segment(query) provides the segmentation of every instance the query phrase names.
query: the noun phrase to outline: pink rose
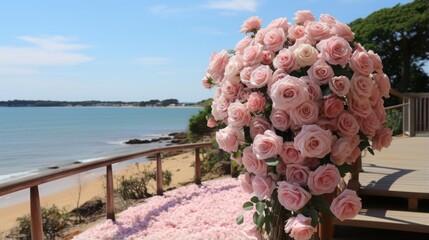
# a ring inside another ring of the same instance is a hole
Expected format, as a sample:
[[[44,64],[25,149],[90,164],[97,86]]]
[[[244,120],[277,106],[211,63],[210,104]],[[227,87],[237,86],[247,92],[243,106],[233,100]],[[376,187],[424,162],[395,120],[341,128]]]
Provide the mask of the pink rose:
[[[242,56],[244,64],[244,66],[250,66],[261,63],[261,62],[263,59],[263,53],[262,55],[263,50],[263,46],[260,44],[254,44],[256,45],[251,45],[244,49],[243,55]]]
[[[270,50],[276,52],[282,49],[283,47],[283,45],[286,40],[285,33],[283,29],[281,28],[275,28],[268,30],[268,31],[264,36],[263,43],[264,41],[265,48],[266,50]]]
[[[207,75],[203,77],[201,81],[202,81],[202,84],[204,88],[209,89],[213,86],[212,85],[210,78],[211,78],[209,74],[207,74]]]
[[[270,29],[265,28],[258,30],[254,38],[254,40],[255,42],[260,44],[263,45],[264,43],[264,39],[265,35],[268,31]]]
[[[303,207],[308,202],[311,197],[311,194],[306,191],[297,184],[296,185],[289,183],[285,181],[280,181],[282,182],[278,182],[278,199],[281,205],[290,211],[297,211]]]
[[[268,65],[261,65],[252,71],[249,82],[250,84],[249,88],[260,88],[266,85],[271,80],[272,76],[272,71]]]
[[[350,155],[347,159],[346,161],[349,165],[353,164],[356,160],[361,154],[361,149],[360,151],[359,147],[355,147],[351,154]]]
[[[307,88],[307,84],[302,80],[298,78],[290,76],[286,76],[286,77],[278,81],[272,85],[271,89],[270,96],[273,102],[273,108],[276,108],[286,110],[292,109],[297,107],[303,103],[309,100],[310,98]]]
[[[339,22],[337,22],[332,28],[333,33],[337,36],[345,39],[346,41],[351,42],[354,40],[354,34],[349,26],[343,23]]]
[[[386,112],[384,108],[384,101],[382,99],[378,99],[378,100],[374,106],[374,108],[373,109],[376,114],[378,119],[379,119],[380,124],[385,124],[386,122]]]
[[[264,50],[262,54],[263,54],[263,58],[261,63],[267,65],[273,64],[272,63],[272,62],[275,56],[275,53],[273,51],[265,50]]]
[[[236,97],[242,86],[241,84],[232,82],[233,81],[226,81],[222,82],[221,86],[220,86],[223,95],[232,99],[236,98]]]
[[[244,67],[243,62],[243,60],[240,55],[235,55],[230,58],[228,63],[225,68],[225,73],[224,71],[225,76],[231,77],[234,76],[238,76],[240,72]]]
[[[318,52],[314,47],[309,44],[301,44],[296,48],[295,48],[293,52],[294,52],[296,64],[300,67],[310,66],[314,64],[317,60]]]
[[[211,57],[209,65],[207,71],[211,76],[216,84],[217,83],[218,83],[223,79],[224,75],[224,71],[229,59],[228,54],[226,50],[223,50],[219,53],[214,52]]]
[[[253,240],[262,240],[263,238],[261,233],[258,229],[256,225],[252,227],[246,227],[243,232],[246,238],[244,239]]]
[[[286,179],[288,183],[294,184],[294,183],[298,184],[302,186],[306,186],[307,184],[310,171],[308,166],[305,166],[297,164],[288,164],[286,167]]]
[[[336,65],[341,65],[343,68],[347,64],[352,54],[352,50],[348,42],[342,38],[335,36],[330,37],[332,38],[325,39],[320,41],[315,47],[320,51],[320,58],[325,61],[331,64]]]
[[[285,131],[290,127],[291,123],[290,117],[288,113],[284,110],[280,109],[274,109],[276,108],[272,109],[270,116],[270,120],[274,128],[275,128],[281,131]]]
[[[328,14],[321,14],[319,18],[319,21],[325,23],[329,24],[330,25],[336,24],[337,22],[337,20],[332,16]]]
[[[270,197],[273,191],[276,187],[276,186],[273,180],[268,176],[255,176],[252,181],[252,185],[255,195],[261,200]]]
[[[349,189],[345,189],[342,193],[335,198],[333,200],[330,206],[330,210],[340,221],[344,221],[346,219],[351,219],[355,217],[359,212],[362,207],[361,199],[357,196],[356,192]]]
[[[207,127],[212,128],[216,127],[217,125],[217,123],[215,119],[213,118],[215,117],[209,117],[207,120]]]
[[[329,86],[330,90],[338,96],[342,97],[347,95],[349,92],[351,85],[350,80],[345,76],[335,76],[329,80]]]
[[[285,162],[281,161],[276,165],[276,172],[279,176],[280,175],[284,176],[286,172],[287,164]]]
[[[227,109],[231,102],[230,98],[227,97],[223,95],[221,95],[217,98],[214,98],[213,102],[212,103],[212,110],[211,114],[212,114],[215,120],[217,120],[217,121],[226,119],[228,116],[228,114]]]
[[[306,37],[312,41],[315,42],[331,37],[331,29],[329,25],[325,23],[321,22],[309,22],[311,23],[307,24],[305,31],[306,31]]]
[[[254,154],[251,147],[246,147],[243,151],[242,163],[248,172],[251,172],[259,176],[263,176],[267,175],[267,167],[268,167],[265,161],[261,159],[258,159]]]
[[[329,82],[334,76],[334,73],[332,67],[322,60],[318,60],[308,69],[307,73],[310,78],[311,79],[320,84],[325,84]]]
[[[374,70],[373,62],[369,55],[366,51],[359,51],[355,50],[352,55],[350,62],[350,68],[356,73],[362,74],[367,76],[373,72]]]
[[[308,186],[310,190],[312,195],[320,195],[326,193],[332,193],[340,182],[341,178],[339,170],[334,165],[330,164],[325,164],[327,165],[320,166],[314,171],[310,172],[308,182]]]
[[[270,124],[265,118],[258,116],[257,116],[253,118],[250,123],[250,135],[253,140],[258,134],[263,134],[266,130],[271,129],[271,125]]]
[[[259,134],[255,137],[252,145],[252,149],[256,157],[260,159],[268,159],[277,156],[280,152],[283,144],[283,140],[281,136],[276,135],[274,131],[270,130],[266,130],[263,135]]]
[[[375,136],[376,132],[377,129],[381,128],[382,125],[381,124],[375,112],[376,111],[371,110],[371,114],[367,117],[365,118],[361,118],[359,121],[360,127],[363,133],[370,139],[371,139]]]
[[[380,128],[382,129],[377,129],[375,137],[372,140],[372,147],[376,150],[381,151],[382,148],[386,148],[389,147],[392,141],[392,130],[388,128]]]
[[[324,100],[323,109],[325,116],[329,118],[335,118],[339,116],[340,114],[344,109],[344,104],[343,100],[339,98],[335,95],[329,95],[331,96]]]
[[[266,102],[265,98],[263,94],[258,92],[252,92],[250,94],[246,104],[247,109],[252,113],[256,113],[259,112],[264,111]]]
[[[241,103],[237,101],[233,103],[228,107],[228,125],[236,128],[240,128],[244,126],[248,126],[250,122],[251,118],[250,114],[246,107]]]
[[[249,193],[249,194],[253,193],[252,182],[253,176],[247,172],[245,173],[240,175],[238,178],[240,180],[241,186],[244,192]]]
[[[369,53],[368,54],[373,63],[374,70],[378,73],[383,73],[382,68],[383,68],[381,59],[379,55],[375,53],[371,50],[367,52]]]
[[[241,70],[240,75],[241,82],[247,86],[248,88],[250,85],[250,78],[252,73],[254,69],[255,69],[260,65],[255,65],[253,66],[245,67]]]
[[[253,16],[244,21],[244,22],[241,27],[240,32],[245,33],[253,31],[261,29],[260,28],[262,23],[262,19],[261,19],[256,16]]]
[[[355,99],[358,97],[352,97],[354,96],[348,97],[350,96],[347,97],[348,103],[348,110],[354,115],[363,118],[365,118],[369,116],[371,112],[371,105],[369,99],[364,100],[360,99]]]
[[[320,117],[316,124],[320,126],[322,129],[329,130],[332,132],[338,131],[337,130],[337,118],[333,118],[331,119],[324,117]]]
[[[288,39],[293,42],[300,38],[304,37],[305,33],[305,27],[300,25],[295,25],[297,26],[292,26],[288,31]]]
[[[295,142],[284,142],[282,146],[282,149],[279,155],[283,159],[281,160],[287,164],[298,164],[303,163],[305,159],[301,154],[299,150],[295,148],[294,143]]]
[[[331,151],[332,138],[332,134],[329,130],[325,130],[321,128],[317,125],[303,125],[301,132],[295,137],[294,142],[294,147],[299,150],[304,157],[313,157],[322,158]]]
[[[293,123],[298,126],[301,126],[305,124],[311,124],[315,123],[318,119],[319,109],[319,107],[317,103],[313,101],[308,101],[303,103],[296,108],[291,109],[291,112],[290,117]]]
[[[320,85],[320,83],[315,81],[315,80],[310,79],[308,76],[304,76],[300,78],[300,79],[306,82],[308,91],[310,96],[310,100],[313,101],[317,102],[318,100],[322,99],[322,91],[319,85]]]
[[[246,102],[249,97],[252,91],[248,88],[244,87],[245,88],[240,88],[240,90],[237,95],[237,99],[241,102]]]
[[[253,45],[254,41],[252,37],[248,35],[247,35],[236,44],[235,49],[236,53],[239,54],[243,54],[244,51],[248,46]]]
[[[346,111],[345,111],[339,115],[337,122],[337,126],[338,134],[343,137],[352,137],[356,136],[359,131],[359,126],[358,122],[355,117]]]
[[[287,234],[288,232],[290,237],[296,240],[307,240],[311,238],[313,234],[317,232],[317,228],[311,225],[311,221],[312,219],[301,214],[298,214],[297,217],[292,217],[288,219],[286,224],[285,227],[285,231]]]
[[[282,69],[278,69],[274,71],[271,81],[268,82],[267,87],[267,94],[269,95],[271,92],[272,85],[278,81],[284,78],[289,75]]]
[[[291,72],[297,68],[297,65],[295,61],[295,56],[293,52],[289,49],[285,49],[287,48],[283,49],[282,49],[273,60],[273,64],[275,68],[284,70],[287,72]]]
[[[229,153],[238,151],[238,145],[242,142],[244,141],[244,136],[243,132],[236,128],[229,126],[227,126],[227,127],[216,132],[216,140],[219,145],[219,147]]]
[[[352,148],[351,143],[351,139],[349,138],[339,138],[335,143],[332,149],[330,157],[331,161],[336,165],[339,166],[343,165],[351,154],[355,147]]]
[[[294,22],[298,25],[306,25],[311,22],[313,22],[315,21],[315,17],[314,16],[311,12],[312,11],[306,10],[300,10],[302,11],[297,11],[295,14],[295,18],[293,18]]]
[[[289,28],[290,28],[291,24],[288,22],[286,18],[280,18],[273,20],[266,28],[268,29],[279,28],[283,29],[285,33],[287,33]]]
[[[376,73],[378,74],[374,74],[374,80],[377,84],[380,95],[386,98],[388,98],[390,97],[389,93],[391,88],[391,84],[389,79],[387,75],[382,73]]]

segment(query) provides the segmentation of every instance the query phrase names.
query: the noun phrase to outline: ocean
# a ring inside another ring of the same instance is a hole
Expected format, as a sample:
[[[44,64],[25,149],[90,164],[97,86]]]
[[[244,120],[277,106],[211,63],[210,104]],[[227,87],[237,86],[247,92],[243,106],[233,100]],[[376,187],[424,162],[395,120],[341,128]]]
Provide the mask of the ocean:
[[[186,131],[189,118],[202,108],[82,108],[74,107],[70,108],[64,107],[23,107],[21,108],[0,108],[0,183],[32,175],[49,167],[67,165],[77,161],[85,162],[92,161],[105,157],[113,156],[141,151],[165,145],[167,143],[156,143],[133,145],[123,144],[127,140],[136,138],[143,139],[157,138],[173,132]]]

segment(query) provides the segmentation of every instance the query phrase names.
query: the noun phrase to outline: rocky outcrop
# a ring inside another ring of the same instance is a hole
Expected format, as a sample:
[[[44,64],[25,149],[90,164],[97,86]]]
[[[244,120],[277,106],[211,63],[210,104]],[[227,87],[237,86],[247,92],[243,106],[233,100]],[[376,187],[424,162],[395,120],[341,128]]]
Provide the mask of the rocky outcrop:
[[[145,144],[157,142],[169,141],[169,143],[174,144],[184,144],[189,143],[189,140],[187,138],[187,134],[184,132],[173,132],[175,133],[171,133],[166,136],[161,137],[152,139],[131,139],[123,143],[128,144]]]

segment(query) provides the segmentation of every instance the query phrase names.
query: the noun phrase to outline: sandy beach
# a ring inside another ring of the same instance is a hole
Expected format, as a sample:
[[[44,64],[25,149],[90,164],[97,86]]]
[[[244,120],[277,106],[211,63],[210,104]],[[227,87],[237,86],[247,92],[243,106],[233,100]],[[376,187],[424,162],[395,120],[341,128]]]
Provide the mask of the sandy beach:
[[[68,181],[69,186],[64,186],[62,190],[53,194],[45,195],[41,190],[41,203],[42,207],[49,207],[54,204],[60,209],[64,208],[69,211],[77,207],[76,206],[80,195],[80,205],[96,196],[105,198],[104,180],[103,175],[105,170],[100,168],[99,176],[86,181],[84,175],[74,177],[75,181]],[[194,177],[194,162],[195,158],[193,152],[190,152],[163,159],[162,164],[163,170],[168,170],[172,172],[172,182],[169,187],[164,187],[164,189],[181,186],[193,181]],[[30,205],[28,200],[26,202],[2,208],[0,208],[0,233],[7,231],[14,227],[16,224],[16,218],[24,215],[30,213]],[[115,170],[115,166],[113,166],[114,174],[115,178],[122,176],[129,176],[137,171],[146,167],[150,169],[155,169],[156,163],[154,160],[147,163],[142,163],[137,167],[136,163],[119,170]],[[155,182],[152,189],[155,189]]]

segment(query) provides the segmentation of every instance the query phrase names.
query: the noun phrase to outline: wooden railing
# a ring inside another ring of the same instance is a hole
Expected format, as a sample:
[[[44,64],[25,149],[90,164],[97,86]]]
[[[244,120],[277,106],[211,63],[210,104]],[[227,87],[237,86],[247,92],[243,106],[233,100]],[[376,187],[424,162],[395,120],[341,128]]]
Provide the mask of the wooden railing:
[[[399,108],[402,109],[402,118],[403,122],[402,126],[404,134],[412,137],[416,135],[416,132],[429,132],[429,93],[409,93],[403,94],[391,88],[390,94],[399,98],[402,99],[402,103],[397,105],[391,106],[385,108],[386,111]]]
[[[112,165],[118,163],[154,154],[156,154],[156,177],[157,195],[163,195],[163,185],[162,168],[161,153],[175,151],[191,149],[195,149],[195,184],[201,184],[200,148],[207,148],[213,145],[207,141],[203,143],[188,144],[173,146],[163,147],[126,155],[119,156],[101,159],[96,161],[85,163],[78,163],[60,168],[47,170],[36,175],[18,180],[0,184],[0,196],[12,193],[21,190],[30,188],[30,204],[31,226],[32,239],[39,240],[43,240],[43,232],[39,190],[38,186],[42,184],[102,167],[106,167],[106,212],[107,218],[115,221],[114,202],[113,176]]]

